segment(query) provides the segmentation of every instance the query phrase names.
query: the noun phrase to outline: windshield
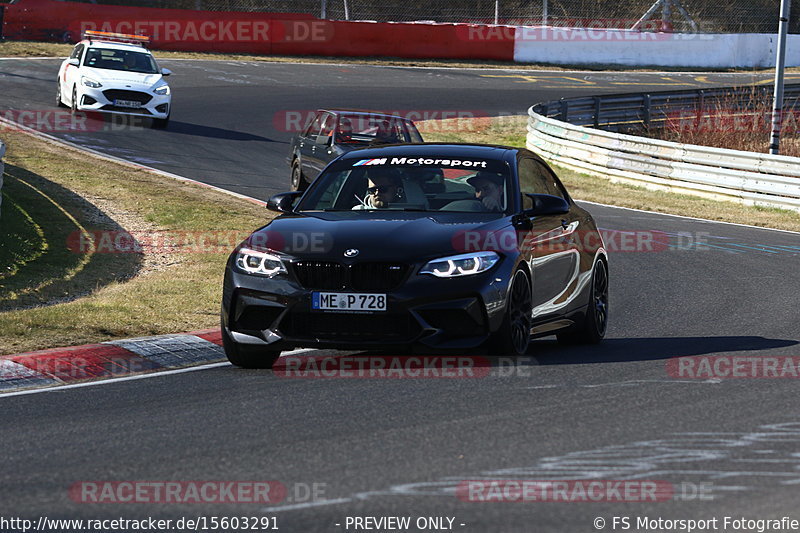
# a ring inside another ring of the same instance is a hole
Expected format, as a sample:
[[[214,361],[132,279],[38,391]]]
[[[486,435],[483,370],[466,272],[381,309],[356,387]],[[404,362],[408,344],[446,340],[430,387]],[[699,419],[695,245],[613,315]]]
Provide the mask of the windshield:
[[[158,72],[158,68],[152,55],[145,53],[134,51],[114,49],[106,49],[90,48],[86,55],[84,66],[102,69],[115,70],[149,74],[154,74]]]
[[[335,163],[322,174],[297,207],[298,211],[400,210],[405,211],[442,211],[496,213],[506,213],[512,208],[508,166],[504,161],[466,157],[458,159],[407,156],[370,159],[349,159]]]

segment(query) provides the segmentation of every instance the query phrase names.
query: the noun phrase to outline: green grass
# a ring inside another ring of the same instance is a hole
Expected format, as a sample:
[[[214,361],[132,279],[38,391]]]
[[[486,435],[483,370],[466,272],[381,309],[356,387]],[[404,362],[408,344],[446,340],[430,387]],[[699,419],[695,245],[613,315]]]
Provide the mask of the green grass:
[[[14,180],[9,175],[5,180],[5,187],[2,191],[2,210],[0,214],[0,228],[3,228],[0,238],[0,295],[4,294],[8,289],[10,282],[18,273],[20,269],[46,252],[47,246],[42,228],[36,223],[32,215],[26,211],[25,207],[15,202],[26,190],[22,187],[18,187]]]
[[[3,191],[5,208],[1,214],[3,232],[0,236],[0,309],[34,305],[59,297],[66,297],[80,289],[80,282],[89,259],[89,255],[72,253],[66,245],[71,235],[84,229],[64,208],[53,201],[52,195],[60,195],[54,185],[25,170],[9,164],[6,168],[5,186]],[[76,200],[75,195],[64,194],[61,201],[65,203]],[[112,265],[106,264],[100,268],[107,269]]]
[[[272,217],[265,208],[215,191],[86,156],[10,130],[3,135],[8,148],[0,229],[0,354],[102,341],[123,337],[169,333],[208,328],[218,324],[222,277],[227,254],[239,240]],[[76,252],[70,245],[82,231],[130,231],[144,237],[192,233],[186,238],[174,238],[175,246],[122,253]],[[198,234],[206,238],[206,253],[198,253],[194,245]]]

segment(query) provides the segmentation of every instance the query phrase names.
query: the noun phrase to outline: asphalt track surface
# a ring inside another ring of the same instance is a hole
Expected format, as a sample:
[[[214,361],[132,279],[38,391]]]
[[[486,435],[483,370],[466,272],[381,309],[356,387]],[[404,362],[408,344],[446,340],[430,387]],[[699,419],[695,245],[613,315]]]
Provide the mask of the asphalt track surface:
[[[594,531],[597,516],[607,521],[601,531],[613,530],[613,517],[629,517],[636,532],[636,518],[717,519],[720,532],[723,518],[800,518],[796,505],[800,480],[800,407],[794,379],[678,379],[668,371],[668,359],[683,356],[800,356],[798,291],[799,235],[593,205],[588,205],[601,227],[621,231],[658,231],[670,234],[672,247],[659,252],[611,252],[611,317],[607,339],[597,347],[560,347],[551,338],[534,341],[528,358],[494,363],[487,377],[468,379],[290,379],[273,373],[228,367],[0,399],[0,450],[0,516],[114,518],[274,515],[282,531],[344,531],[347,516],[452,517],[454,531]],[[70,136],[71,140],[260,198],[286,184],[286,139],[268,123],[276,111],[331,105],[401,109],[486,109],[491,112],[523,112],[530,103],[555,97],[627,90],[609,83],[623,79],[659,86],[656,74],[558,74],[572,77],[591,76],[598,85],[545,88],[512,78],[483,78],[484,72],[337,66],[249,65],[241,63],[163,62],[175,70],[175,121],[168,131],[108,132]],[[80,504],[69,499],[68,488],[76,482],[101,480],[278,480],[289,488],[289,500],[272,505]],[[671,483],[676,492],[669,501],[644,503],[578,502],[463,502],[453,494],[460,481],[473,480],[657,480]],[[50,104],[56,62],[0,62],[0,106],[32,109]],[[323,498],[305,502],[304,487],[317,483]],[[697,77],[669,74],[693,87]],[[712,82],[729,85],[726,74]]]

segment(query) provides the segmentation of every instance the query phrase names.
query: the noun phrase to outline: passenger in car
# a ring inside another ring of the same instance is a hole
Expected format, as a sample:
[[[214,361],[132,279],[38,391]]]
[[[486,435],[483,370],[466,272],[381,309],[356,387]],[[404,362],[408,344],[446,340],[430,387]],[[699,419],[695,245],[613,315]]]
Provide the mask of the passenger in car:
[[[384,119],[379,123],[374,142],[392,144],[402,142],[397,132],[396,128],[388,119]]]
[[[350,119],[346,117],[340,117],[337,132],[337,137],[336,142],[341,143],[348,143],[353,142],[352,136],[353,134],[353,128],[352,123]]]

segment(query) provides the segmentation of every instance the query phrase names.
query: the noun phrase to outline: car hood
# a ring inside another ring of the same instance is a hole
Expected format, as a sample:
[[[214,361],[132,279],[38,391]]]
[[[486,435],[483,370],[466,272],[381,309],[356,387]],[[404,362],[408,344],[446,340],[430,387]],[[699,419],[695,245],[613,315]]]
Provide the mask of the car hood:
[[[494,215],[476,215],[472,213],[433,213],[393,212],[384,214],[374,211],[343,212],[317,213],[311,215],[284,215],[252,234],[244,244],[257,249],[266,248],[283,252],[295,258],[308,259],[414,262],[476,250],[475,245],[465,249],[465,242],[482,242],[486,235],[513,230],[509,217],[498,217]],[[358,250],[357,256],[346,258],[345,252],[353,249]],[[465,239],[465,235],[473,236],[472,240]]]
[[[82,74],[95,80],[104,85],[109,85],[109,88],[127,88],[126,85],[129,85],[131,89],[139,90],[148,89],[155,85],[162,77],[161,73],[148,74],[87,67],[82,72]]]

